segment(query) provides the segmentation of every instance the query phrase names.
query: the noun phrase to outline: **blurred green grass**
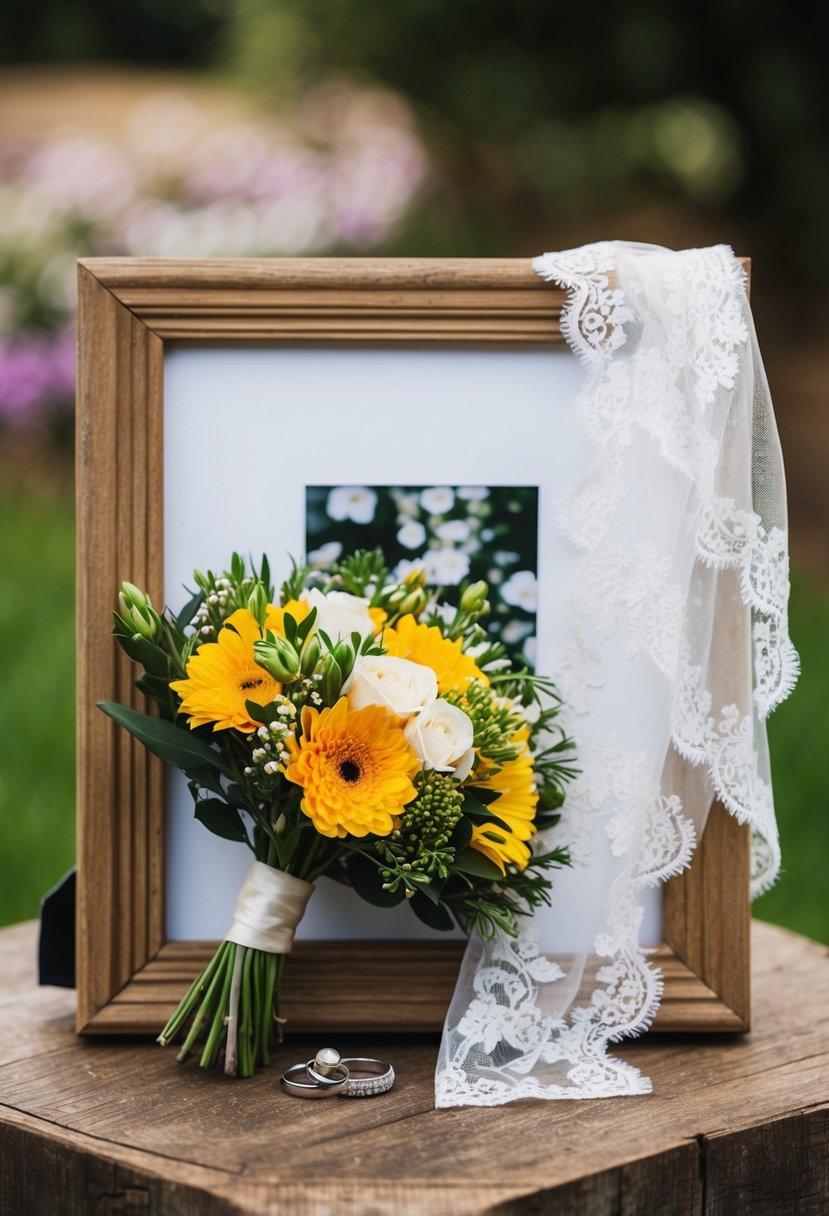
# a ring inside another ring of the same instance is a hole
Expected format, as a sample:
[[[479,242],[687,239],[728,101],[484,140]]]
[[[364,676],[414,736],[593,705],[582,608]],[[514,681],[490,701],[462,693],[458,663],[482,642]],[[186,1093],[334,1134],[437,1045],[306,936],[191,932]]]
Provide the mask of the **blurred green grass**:
[[[28,485],[0,490],[0,669],[4,683],[0,705],[0,925],[36,916],[40,897],[72,865],[74,856],[74,526],[71,494]],[[770,728],[777,812],[782,836],[783,872],[776,887],[755,904],[755,915],[829,944],[829,900],[826,896],[825,858],[829,855],[829,816],[827,812],[827,692],[823,673],[829,672],[829,585],[800,575],[794,582],[791,607],[792,634],[803,659],[804,672],[795,694],[774,715]]]
[[[0,665],[3,686],[0,696],[0,924],[37,916],[40,897],[74,862],[74,697],[74,506],[69,488],[6,484],[0,492]]]

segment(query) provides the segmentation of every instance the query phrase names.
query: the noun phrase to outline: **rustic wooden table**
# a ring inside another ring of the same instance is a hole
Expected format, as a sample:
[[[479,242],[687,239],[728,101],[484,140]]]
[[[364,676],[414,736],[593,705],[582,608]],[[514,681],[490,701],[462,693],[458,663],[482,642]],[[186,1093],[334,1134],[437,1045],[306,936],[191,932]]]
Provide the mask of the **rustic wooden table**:
[[[279,1067],[243,1083],[177,1066],[171,1053],[143,1040],[78,1040],[73,1031],[74,993],[34,986],[35,924],[0,930],[0,1212],[5,1216],[74,1216],[84,1213],[216,1216],[239,1212],[297,1216],[417,1214],[515,1216],[525,1213],[598,1216],[809,1216],[829,1213],[829,961],[826,948],[760,923],[754,925],[754,1030],[747,1038],[652,1036],[620,1052],[653,1078],[653,1096],[578,1102],[518,1102],[502,1108],[434,1111],[432,1084],[436,1039],[355,1039],[337,1046],[346,1054],[376,1054],[393,1059],[400,1079],[392,1092],[376,1099],[303,1102],[286,1095],[278,1085]],[[279,1056],[283,1065],[311,1054],[313,1043],[297,1038]]]

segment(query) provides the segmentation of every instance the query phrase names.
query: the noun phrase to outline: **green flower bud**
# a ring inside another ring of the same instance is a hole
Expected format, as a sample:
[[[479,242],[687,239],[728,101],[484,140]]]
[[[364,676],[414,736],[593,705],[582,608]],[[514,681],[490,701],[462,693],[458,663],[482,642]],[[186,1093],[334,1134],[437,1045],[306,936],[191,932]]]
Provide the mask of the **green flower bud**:
[[[266,591],[264,586],[261,582],[257,581],[247,600],[247,608],[256,619],[260,626],[264,626],[268,605],[268,600]]]
[[[123,580],[118,598],[122,613],[125,618],[129,617],[130,610],[134,607],[143,612],[148,608],[152,607],[149,597],[133,584]]]
[[[284,833],[287,823],[286,817],[284,813],[281,813],[274,826],[274,831],[277,836],[281,835]]]
[[[480,580],[467,587],[461,596],[460,605],[462,611],[469,614],[481,613],[485,608],[488,587],[485,581]]]
[[[343,682],[347,679],[353,668],[355,660],[355,653],[353,645],[349,642],[345,641],[339,641],[335,647],[333,653],[341,671]]]
[[[148,601],[147,606],[143,611],[136,606],[130,607],[126,614],[124,619],[133,632],[133,636],[140,636],[150,641],[156,641],[160,638],[162,631],[162,622]]]
[[[399,611],[400,615],[406,615],[411,614],[417,616],[422,612],[426,605],[428,598],[423,588],[418,587],[408,593],[403,599],[399,605]]]
[[[343,680],[342,671],[333,653],[329,653],[323,659],[319,669],[322,676],[320,684],[320,691],[324,701],[332,706],[340,696]]]
[[[307,677],[311,675],[316,667],[320,657],[321,651],[321,645],[319,639],[316,634],[312,634],[305,642],[302,648],[300,659],[301,661],[301,671],[303,676]]]
[[[285,637],[279,636],[270,640],[254,641],[255,661],[277,680],[282,683],[290,683],[296,679],[300,671],[300,658],[295,648]]]

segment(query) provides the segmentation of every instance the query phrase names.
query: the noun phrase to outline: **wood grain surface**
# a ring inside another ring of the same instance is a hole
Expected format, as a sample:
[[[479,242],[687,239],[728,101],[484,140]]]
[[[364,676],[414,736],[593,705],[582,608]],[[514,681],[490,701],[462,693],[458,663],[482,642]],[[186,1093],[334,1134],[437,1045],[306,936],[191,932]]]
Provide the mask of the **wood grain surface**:
[[[399,1078],[393,1091],[375,1099],[302,1102],[284,1093],[278,1083],[279,1068],[308,1057],[320,1044],[319,1039],[293,1038],[279,1053],[277,1066],[243,1082],[176,1064],[173,1054],[150,1043],[113,1039],[78,1039],[73,1032],[73,993],[34,987],[35,925],[0,930],[0,1212],[5,1216],[152,1213],[156,1216],[225,1216],[254,1213],[272,1216],[394,1216],[521,1216],[548,1212],[568,1216],[821,1216],[829,1210],[829,954],[825,948],[768,925],[753,924],[754,1031],[749,1036],[666,1036],[621,1046],[620,1054],[652,1078],[652,1096],[573,1102],[522,1101],[500,1108],[433,1109],[436,1037],[337,1036],[335,1045],[346,1054],[377,1054],[393,1061]]]

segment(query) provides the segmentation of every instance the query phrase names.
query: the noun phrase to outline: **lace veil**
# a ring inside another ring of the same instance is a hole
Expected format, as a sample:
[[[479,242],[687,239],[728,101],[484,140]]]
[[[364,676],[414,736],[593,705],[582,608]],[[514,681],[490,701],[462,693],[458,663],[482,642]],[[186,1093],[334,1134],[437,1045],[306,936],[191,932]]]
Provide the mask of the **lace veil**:
[[[565,600],[568,634],[553,675],[566,702],[580,770],[554,838],[571,849],[575,865],[559,886],[576,891],[580,861],[598,866],[606,899],[582,915],[582,947],[576,957],[551,957],[556,905],[527,920],[519,940],[470,941],[445,1026],[436,1077],[436,1105],[497,1105],[520,1097],[581,1098],[650,1092],[650,1081],[608,1051],[610,1043],[645,1030],[658,1007],[662,982],[639,943],[645,893],[688,865],[714,797],[752,831],[752,894],[771,886],[779,869],[779,847],[772,800],[765,718],[795,685],[798,662],[787,631],[788,570],[784,473],[768,387],[758,349],[741,267],[727,247],[675,252],[656,247],[608,242],[534,259],[536,273],[568,290],[561,330],[584,366],[584,382],[574,408],[590,457],[561,502],[560,528],[577,557]],[[629,712],[611,711],[608,682],[622,679],[629,690]]]

